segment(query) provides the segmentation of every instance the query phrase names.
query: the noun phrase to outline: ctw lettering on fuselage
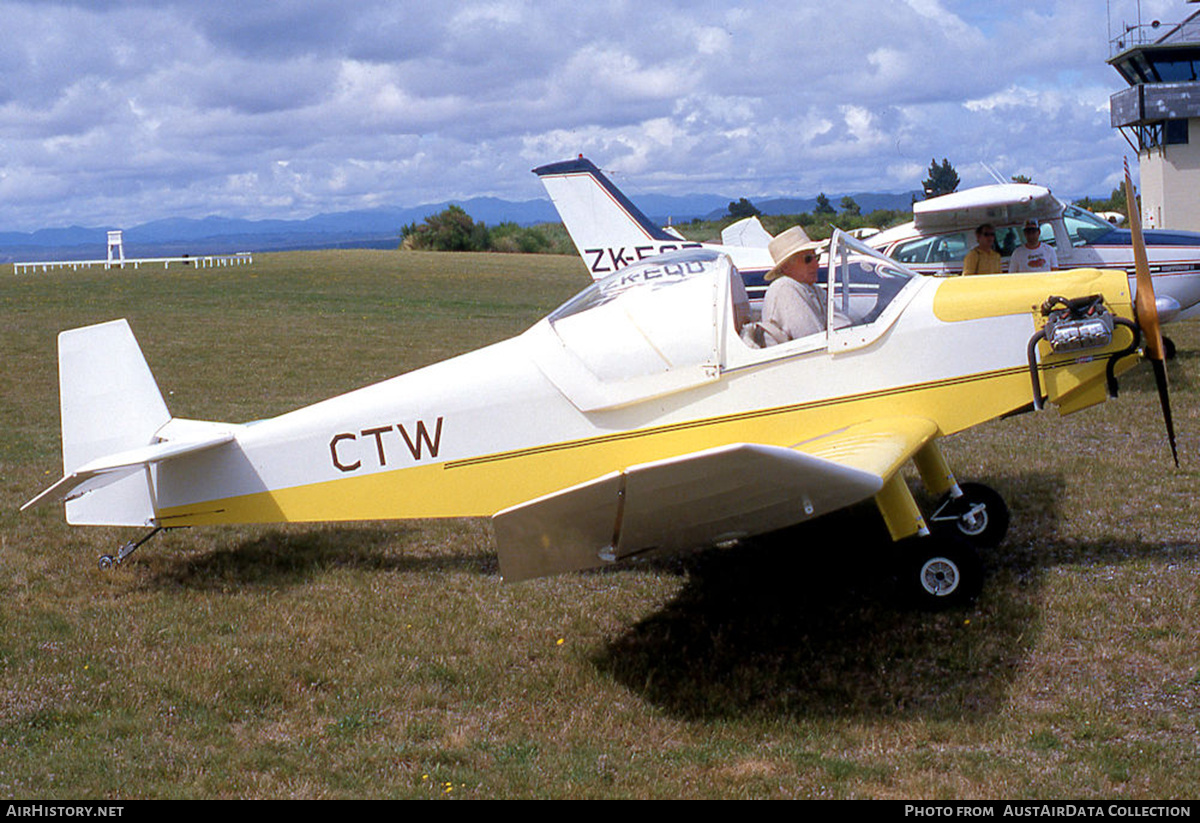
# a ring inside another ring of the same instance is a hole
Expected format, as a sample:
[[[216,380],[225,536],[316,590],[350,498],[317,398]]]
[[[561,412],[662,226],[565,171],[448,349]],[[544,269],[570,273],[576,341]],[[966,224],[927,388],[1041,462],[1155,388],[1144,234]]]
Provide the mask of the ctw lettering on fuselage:
[[[594,274],[611,273],[646,258],[667,252],[690,248],[702,248],[701,243],[683,242],[676,243],[669,242],[636,246],[631,248],[623,247],[614,247],[586,249],[583,253],[588,257],[590,271]]]
[[[341,432],[334,435],[329,443],[330,456],[334,467],[343,472],[357,471],[365,466],[381,468],[399,464],[409,458],[414,462],[438,457],[444,417],[438,416],[430,434],[430,426],[423,420],[417,420],[415,425],[394,424],[382,425],[364,429],[357,432]]]

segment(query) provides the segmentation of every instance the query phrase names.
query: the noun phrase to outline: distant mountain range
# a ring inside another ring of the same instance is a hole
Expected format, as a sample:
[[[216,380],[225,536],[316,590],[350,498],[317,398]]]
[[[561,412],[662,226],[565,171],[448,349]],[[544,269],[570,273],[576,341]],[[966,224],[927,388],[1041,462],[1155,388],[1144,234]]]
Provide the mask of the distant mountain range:
[[[482,197],[410,207],[383,207],[375,209],[321,214],[302,220],[246,220],[213,216],[201,219],[163,219],[124,229],[123,241],[127,258],[292,250],[322,248],[391,248],[399,246],[401,227],[441,211],[454,202],[474,218],[491,226],[507,221],[523,225],[560,221],[549,199],[516,201]],[[107,230],[118,227],[88,228],[77,227],[41,229],[32,233],[0,232],[0,263],[63,260],[104,259],[107,248]],[[658,224],[683,223],[696,219],[717,219],[726,214],[729,203],[736,198],[714,195],[671,196],[650,194],[636,197],[635,203]],[[910,209],[913,194],[851,194],[865,214],[876,209]],[[754,204],[765,214],[792,214],[813,211],[816,198],[762,200]],[[836,207],[844,195],[829,195],[830,202]]]

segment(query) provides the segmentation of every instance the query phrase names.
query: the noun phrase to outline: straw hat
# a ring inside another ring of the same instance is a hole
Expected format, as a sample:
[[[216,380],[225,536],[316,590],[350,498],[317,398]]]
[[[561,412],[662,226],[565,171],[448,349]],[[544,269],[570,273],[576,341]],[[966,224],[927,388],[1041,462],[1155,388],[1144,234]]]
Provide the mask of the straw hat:
[[[766,274],[764,279],[769,282],[780,276],[782,266],[789,258],[798,253],[818,249],[825,245],[825,241],[812,241],[802,227],[798,225],[785,230],[769,242],[768,249],[776,265]]]

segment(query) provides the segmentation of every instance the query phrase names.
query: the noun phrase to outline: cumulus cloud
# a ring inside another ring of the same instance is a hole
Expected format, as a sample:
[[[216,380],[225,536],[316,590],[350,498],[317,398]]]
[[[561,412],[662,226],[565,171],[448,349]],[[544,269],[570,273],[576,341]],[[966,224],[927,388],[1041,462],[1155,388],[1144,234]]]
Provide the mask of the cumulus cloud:
[[[11,0],[0,3],[5,22],[0,48],[0,228],[28,230],[54,224],[123,225],[171,216],[293,217],[386,203],[411,204],[486,193],[519,199],[544,195],[528,168],[581,153],[636,177],[640,191],[709,191],[736,196],[917,189],[931,157],[950,157],[968,184],[988,181],[982,163],[1052,181],[1065,194],[1103,193],[1126,145],[1107,123],[1107,96],[1123,84],[1107,65],[1105,11],[1088,0],[1058,0],[1027,7],[948,0],[861,0],[833,5],[794,1],[767,6],[673,0],[653,6],[625,0],[583,6],[516,0],[455,0],[437,5],[290,0],[261,4],[230,0],[135,0],[49,3]],[[1142,0],[1148,15],[1174,12],[1167,0]]]

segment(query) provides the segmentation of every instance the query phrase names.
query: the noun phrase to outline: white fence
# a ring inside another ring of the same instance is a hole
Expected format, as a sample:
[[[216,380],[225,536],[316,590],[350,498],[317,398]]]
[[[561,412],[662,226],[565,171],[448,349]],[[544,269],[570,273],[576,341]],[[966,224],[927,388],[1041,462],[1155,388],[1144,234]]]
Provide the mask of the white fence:
[[[47,271],[54,268],[69,268],[74,270],[96,266],[107,268],[123,268],[127,266],[138,268],[143,264],[161,264],[168,269],[172,263],[194,266],[200,268],[253,264],[252,252],[242,252],[233,254],[153,258],[128,258],[123,261],[95,260],[26,262],[13,262],[14,274]]]

